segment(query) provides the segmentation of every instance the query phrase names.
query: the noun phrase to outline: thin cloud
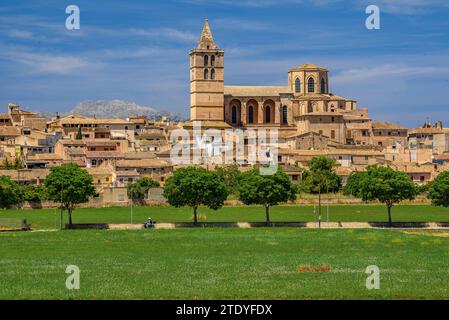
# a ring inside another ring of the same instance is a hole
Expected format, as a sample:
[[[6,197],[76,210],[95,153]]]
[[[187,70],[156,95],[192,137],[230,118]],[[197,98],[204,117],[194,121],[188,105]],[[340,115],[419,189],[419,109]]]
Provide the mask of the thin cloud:
[[[36,74],[49,74],[66,75],[76,71],[80,71],[80,70],[93,67],[93,64],[85,58],[60,54],[53,54],[23,51],[19,50],[7,50],[7,53],[0,53],[0,56],[15,63],[27,66],[27,71]]]
[[[34,39],[34,35],[33,33],[29,31],[19,30],[11,30],[7,33],[10,38],[19,39],[24,39],[29,40]]]
[[[370,80],[376,78],[384,78],[389,76],[396,77],[422,76],[425,75],[440,75],[449,74],[449,68],[445,67],[431,66],[410,66],[404,65],[402,66],[386,64],[384,65],[377,65],[371,68],[369,67],[349,69],[342,72],[336,75],[333,79],[339,82],[352,82],[357,81]]]
[[[137,29],[133,28],[128,30],[131,35],[150,37],[166,38],[167,39],[184,41],[189,42],[197,41],[200,37],[196,34],[171,28],[146,29]]]
[[[366,6],[372,4],[378,5],[381,11],[392,14],[404,14],[408,15],[413,14],[424,14],[429,13],[440,10],[442,8],[449,8],[449,3],[445,0],[377,0],[373,2],[372,0],[357,0],[358,4]]]

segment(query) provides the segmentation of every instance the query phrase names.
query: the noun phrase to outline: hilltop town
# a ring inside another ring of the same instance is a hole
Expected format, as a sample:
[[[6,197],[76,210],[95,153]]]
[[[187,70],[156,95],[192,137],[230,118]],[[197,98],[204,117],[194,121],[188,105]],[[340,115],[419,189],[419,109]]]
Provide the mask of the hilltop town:
[[[352,171],[362,171],[369,165],[387,166],[406,173],[418,184],[428,183],[449,166],[449,128],[444,128],[442,122],[430,123],[426,121],[421,128],[407,128],[385,121],[375,121],[369,117],[368,108],[358,108],[356,101],[329,92],[328,69],[308,63],[291,69],[288,73],[288,85],[284,87],[274,86],[224,86],[224,50],[217,47],[208,22],[206,20],[198,46],[190,51],[191,122],[175,122],[165,117],[156,120],[144,115],[137,115],[124,119],[87,117],[75,114],[49,119],[14,104],[9,104],[7,112],[0,115],[0,175],[6,175],[21,184],[38,185],[43,183],[51,167],[72,162],[87,170],[93,177],[94,184],[104,205],[114,205],[128,202],[126,186],[142,177],[148,176],[162,184],[179,165],[172,162],[171,151],[179,139],[172,139],[171,135],[174,130],[183,128],[191,132],[194,123],[200,123],[203,129],[238,129],[244,132],[255,129],[276,130],[278,134],[277,149],[277,162],[290,177],[293,182],[300,184],[303,172],[312,158],[319,155],[325,155],[336,160],[336,173],[341,177],[344,185]],[[247,163],[240,165],[242,171],[251,166]],[[194,145],[196,141],[192,140],[186,144]]]

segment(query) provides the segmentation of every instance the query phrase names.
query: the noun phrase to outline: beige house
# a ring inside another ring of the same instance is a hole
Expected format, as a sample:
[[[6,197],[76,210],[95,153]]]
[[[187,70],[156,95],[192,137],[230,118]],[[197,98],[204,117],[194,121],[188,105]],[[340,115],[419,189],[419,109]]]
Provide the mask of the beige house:
[[[407,139],[408,129],[402,127],[393,123],[383,121],[385,122],[372,122],[373,144],[381,147],[385,147],[394,146],[397,144],[404,146],[407,144]]]

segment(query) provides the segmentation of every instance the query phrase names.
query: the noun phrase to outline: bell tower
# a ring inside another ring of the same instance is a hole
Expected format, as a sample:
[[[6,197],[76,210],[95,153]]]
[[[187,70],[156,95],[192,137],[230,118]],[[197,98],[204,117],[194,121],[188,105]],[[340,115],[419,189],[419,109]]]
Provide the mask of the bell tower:
[[[218,48],[213,38],[208,20],[205,20],[200,40],[196,49],[190,50],[190,121],[224,121],[224,50]]]

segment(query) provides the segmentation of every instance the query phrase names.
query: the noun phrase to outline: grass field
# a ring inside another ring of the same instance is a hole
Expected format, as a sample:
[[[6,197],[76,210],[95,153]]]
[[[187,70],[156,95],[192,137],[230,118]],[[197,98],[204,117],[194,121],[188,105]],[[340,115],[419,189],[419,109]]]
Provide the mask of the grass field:
[[[116,231],[98,231],[94,230],[76,231],[0,233],[0,299],[145,299],[257,299],[261,298],[276,299],[341,299],[380,299],[384,298],[405,299],[449,299],[449,232],[424,231],[406,233],[396,230],[308,230],[292,228],[258,228],[253,229],[195,229]],[[65,287],[65,267],[74,264],[81,269],[81,289],[69,291]],[[369,265],[377,265],[381,271],[380,290],[367,290],[365,286],[365,268]],[[299,265],[329,265],[330,272],[298,272]]]
[[[355,222],[372,222],[387,221],[387,214],[385,205],[331,205],[330,210],[330,221]],[[393,208],[393,221],[408,222],[412,221],[421,222],[449,222],[449,208],[436,207],[428,205],[398,205]],[[251,222],[264,221],[265,217],[264,209],[260,206],[243,206],[241,207],[225,207],[217,211],[204,208],[199,208],[199,213],[206,216],[208,222]],[[130,223],[130,207],[114,207],[112,208],[78,209],[74,210],[74,223]],[[158,222],[179,222],[192,221],[192,210],[188,208],[158,207],[134,207],[134,223],[142,223],[149,217]],[[55,209],[45,209],[43,210],[12,210],[0,211],[0,218],[26,218],[31,225],[33,229],[54,229],[59,228],[59,211]],[[272,221],[292,221],[307,222],[316,221],[317,216],[314,212],[314,206],[276,206],[270,209]],[[323,205],[323,220],[326,220],[326,207]]]

